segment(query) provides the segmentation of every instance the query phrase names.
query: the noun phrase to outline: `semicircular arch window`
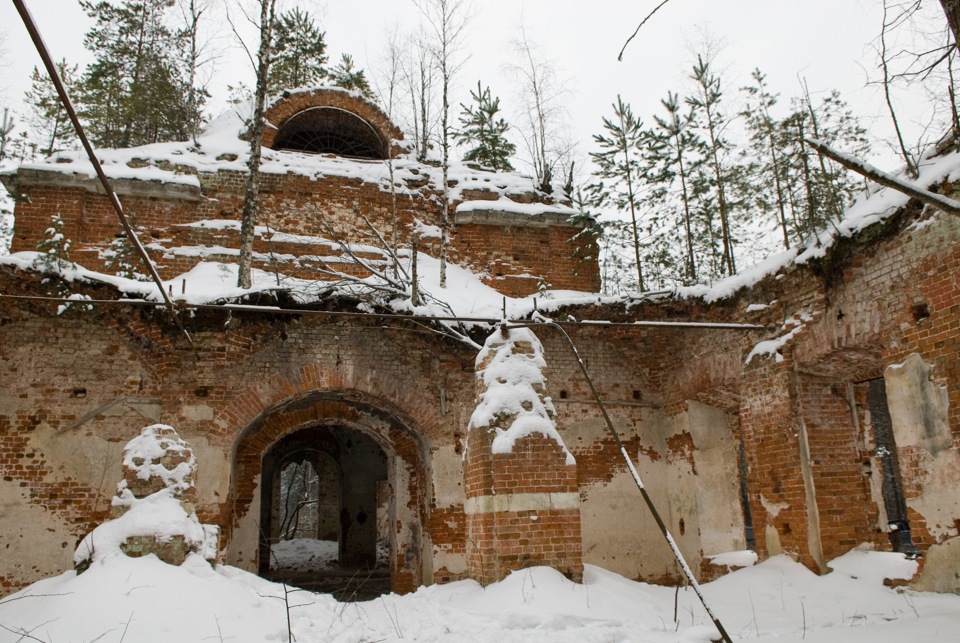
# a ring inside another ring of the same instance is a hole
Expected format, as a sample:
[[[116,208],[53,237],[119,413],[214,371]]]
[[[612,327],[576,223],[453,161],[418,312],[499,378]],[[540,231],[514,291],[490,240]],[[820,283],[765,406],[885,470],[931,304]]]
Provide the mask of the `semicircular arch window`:
[[[383,160],[387,158],[386,145],[383,138],[377,130],[365,120],[346,110],[330,107],[309,108],[293,116],[280,127],[272,149],[322,154],[335,154],[340,156],[367,159]]]

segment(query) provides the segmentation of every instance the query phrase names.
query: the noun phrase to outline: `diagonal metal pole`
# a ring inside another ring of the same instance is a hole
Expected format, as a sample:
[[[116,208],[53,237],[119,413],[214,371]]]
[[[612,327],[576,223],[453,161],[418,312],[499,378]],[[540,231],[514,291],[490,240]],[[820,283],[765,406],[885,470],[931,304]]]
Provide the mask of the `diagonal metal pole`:
[[[184,334],[191,346],[195,346],[192,339],[177,315],[175,305],[166,293],[161,279],[135,232],[130,225],[117,195],[113,189],[87,137],[47,48],[23,0],[13,0],[13,1],[55,87],[60,99],[93,166],[102,186],[116,213],[127,235],[144,264],[147,268],[173,318],[176,325]]]
[[[633,479],[654,519],[684,574],[725,643],[733,643],[725,629],[708,604],[702,592],[699,584],[685,560],[677,544],[652,501],[633,463],[626,450],[598,393],[582,359],[574,343],[567,332],[557,323],[549,321],[527,324],[505,324],[503,328],[519,327],[548,326],[554,328],[560,332],[568,344],[599,408],[608,429],[615,441]]]

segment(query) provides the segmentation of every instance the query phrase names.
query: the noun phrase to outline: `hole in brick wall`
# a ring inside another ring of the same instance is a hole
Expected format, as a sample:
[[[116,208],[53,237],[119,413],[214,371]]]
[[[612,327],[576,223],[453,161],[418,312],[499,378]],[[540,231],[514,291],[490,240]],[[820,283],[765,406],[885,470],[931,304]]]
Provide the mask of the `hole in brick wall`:
[[[919,323],[926,319],[930,317],[930,314],[928,304],[924,303],[916,304],[912,307],[912,314],[915,322]]]
[[[641,398],[641,394],[639,390],[633,390],[632,392],[632,396],[633,400],[640,400]]]
[[[198,397],[204,398],[209,396],[209,387],[203,386],[194,390],[194,395]]]
[[[560,399],[567,399],[568,397],[568,392],[565,390],[561,390],[560,393]]]
[[[71,393],[71,397],[78,398],[85,398],[87,393],[85,388],[74,388]]]
[[[683,518],[680,518],[679,523],[679,532],[682,537],[685,533],[685,522]]]

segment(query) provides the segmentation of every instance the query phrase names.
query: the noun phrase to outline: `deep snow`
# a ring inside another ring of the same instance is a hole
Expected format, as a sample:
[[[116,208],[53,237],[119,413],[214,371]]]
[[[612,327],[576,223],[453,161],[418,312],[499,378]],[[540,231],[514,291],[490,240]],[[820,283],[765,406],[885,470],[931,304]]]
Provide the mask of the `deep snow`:
[[[483,588],[471,580],[422,588],[408,596],[389,595],[364,603],[339,603],[328,596],[297,591],[288,595],[293,634],[298,642],[424,641],[573,642],[707,641],[712,628],[691,590],[679,590],[677,618],[674,622],[674,589],[633,582],[600,568],[587,565],[583,584],[572,583],[552,569],[540,567],[515,572],[502,582]],[[72,571],[37,583],[0,601],[0,643],[18,641],[179,643],[208,641],[253,642],[287,641],[285,588],[229,566],[212,567],[199,556],[192,555],[182,567],[172,567],[151,556],[137,559],[116,555],[99,560],[80,577]],[[712,607],[734,640],[843,642],[960,641],[960,596],[923,593],[884,587],[883,577],[908,578],[917,564],[893,553],[854,551],[832,562],[833,573],[820,577],[782,555],[702,586]]]

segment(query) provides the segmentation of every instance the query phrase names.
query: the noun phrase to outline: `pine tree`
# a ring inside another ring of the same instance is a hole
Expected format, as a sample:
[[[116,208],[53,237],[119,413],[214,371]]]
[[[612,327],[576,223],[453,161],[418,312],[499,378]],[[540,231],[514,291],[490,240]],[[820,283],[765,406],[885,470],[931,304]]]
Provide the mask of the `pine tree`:
[[[312,16],[307,12],[294,8],[277,16],[273,26],[274,38],[272,48],[273,53],[270,65],[269,93],[274,94],[284,90],[316,86],[325,82],[328,74],[325,66],[328,60],[326,52],[325,33],[320,30]]]
[[[366,98],[372,100],[374,96],[365,74],[364,70],[355,68],[355,64],[352,56],[344,52],[338,65],[329,71],[329,83],[334,86],[354,91]]]
[[[105,266],[106,270],[120,277],[140,281],[149,281],[151,278],[138,270],[140,263],[132,242],[124,232],[113,241],[105,251],[101,252],[100,257],[105,260]],[[139,232],[143,230],[136,225],[134,216],[130,215],[131,226]]]
[[[128,147],[170,140],[185,140],[190,138],[192,125],[197,122],[200,105],[190,99],[189,77],[186,68],[186,34],[173,32],[165,23],[165,15],[173,0],[127,0],[117,5],[104,1],[81,0],[81,6],[97,24],[85,35],[84,44],[96,59],[86,70],[79,86],[80,110],[95,144],[106,147]]]
[[[679,281],[693,284],[698,278],[697,246],[699,237],[699,224],[694,218],[692,178],[702,161],[703,143],[693,130],[693,112],[682,113],[678,95],[668,91],[668,96],[660,102],[667,112],[665,116],[654,116],[655,125],[648,138],[647,159],[651,166],[650,180],[653,187],[651,198],[659,202],[653,207],[665,215],[676,212],[679,222],[663,221],[661,228],[667,228],[659,237],[676,239],[677,227],[684,242],[685,250],[684,269]],[[679,207],[670,207],[679,196]],[[667,258],[662,254],[660,258],[661,263]]]
[[[791,205],[793,224],[797,234],[801,239],[839,220],[845,208],[862,188],[859,177],[823,158],[803,142],[805,137],[814,136],[836,149],[840,149],[859,158],[869,157],[870,145],[866,131],[835,89],[825,97],[819,105],[814,105],[809,96],[792,100],[793,112],[779,123],[779,133],[782,143],[787,200]]]
[[[787,214],[790,207],[787,193],[788,177],[782,149],[784,142],[778,125],[769,111],[778,103],[778,96],[770,93],[766,83],[766,76],[757,68],[752,73],[753,84],[742,88],[747,95],[747,104],[741,115],[744,119],[748,136],[748,144],[743,154],[748,155],[754,188],[752,202],[753,206],[763,212],[773,212],[781,233],[785,250],[790,248],[791,226]]]
[[[37,255],[33,262],[33,268],[46,273],[40,283],[53,286],[50,295],[63,297],[67,296],[69,292],[62,278],[56,278],[52,275],[62,276],[64,270],[72,265],[69,254],[72,243],[64,234],[64,224],[59,214],[54,214],[51,218],[51,226],[45,230],[44,235],[37,244]]]
[[[461,129],[456,132],[455,140],[458,145],[472,146],[463,157],[464,161],[476,162],[483,166],[502,171],[514,171],[509,159],[516,151],[515,145],[506,139],[505,134],[510,127],[504,119],[497,116],[500,110],[500,98],[492,98],[490,87],[483,88],[478,81],[476,92],[470,91],[475,105],[468,106],[461,103],[462,110],[460,119]]]
[[[44,141],[39,151],[44,156],[50,156],[63,149],[76,146],[76,135],[66,111],[50,78],[34,66],[31,77],[31,87],[25,94],[24,100],[32,112],[32,125],[38,139]],[[72,94],[76,84],[78,65],[69,66],[65,59],[56,63],[57,71],[68,93]]]
[[[601,150],[590,154],[597,167],[593,174],[599,181],[588,186],[587,191],[596,208],[611,205],[621,212],[625,211],[630,213],[630,230],[638,288],[642,292],[644,288],[639,226],[640,188],[644,173],[641,163],[642,159],[642,142],[644,135],[641,121],[635,117],[630,107],[618,96],[614,108],[614,119],[603,117],[604,134],[597,134],[592,137]]]
[[[731,197],[731,171],[728,160],[731,144],[724,134],[728,120],[722,111],[720,105],[723,95],[720,77],[713,72],[710,61],[699,55],[690,76],[694,82],[695,92],[687,98],[687,103],[694,108],[698,126],[704,133],[703,139],[706,145],[706,171],[699,175],[700,183],[699,188],[706,203],[715,204],[715,212],[705,212],[707,221],[719,225],[722,245],[719,270],[720,275],[730,275],[736,273],[732,217],[735,204]]]

